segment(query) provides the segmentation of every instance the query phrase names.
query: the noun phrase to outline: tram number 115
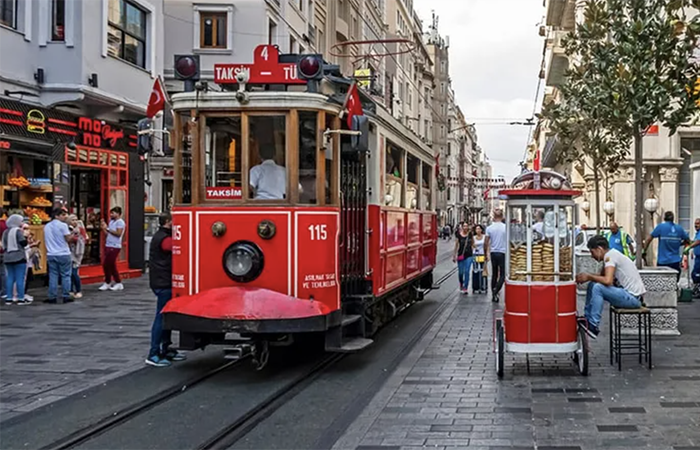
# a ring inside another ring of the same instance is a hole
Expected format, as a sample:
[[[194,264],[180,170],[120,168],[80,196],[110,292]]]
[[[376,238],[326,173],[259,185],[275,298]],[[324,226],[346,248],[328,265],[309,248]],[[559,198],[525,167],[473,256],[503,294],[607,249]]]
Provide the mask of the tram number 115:
[[[309,225],[308,229],[310,233],[311,240],[327,240],[327,225],[323,224],[319,224],[315,225]]]

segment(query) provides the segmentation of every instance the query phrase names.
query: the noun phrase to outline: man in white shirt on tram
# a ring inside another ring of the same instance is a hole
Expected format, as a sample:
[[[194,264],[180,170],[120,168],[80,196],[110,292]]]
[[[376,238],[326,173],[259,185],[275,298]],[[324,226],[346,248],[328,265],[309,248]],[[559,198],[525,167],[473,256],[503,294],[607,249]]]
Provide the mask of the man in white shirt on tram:
[[[254,199],[271,200],[281,200],[285,198],[287,183],[287,176],[285,167],[277,165],[274,159],[274,153],[275,149],[273,145],[261,145],[260,152],[262,163],[250,169],[249,183],[254,193]]]
[[[593,258],[597,261],[604,261],[604,270],[602,275],[597,275],[586,273],[581,273],[576,276],[577,283],[589,282],[586,299],[585,315],[587,322],[586,331],[594,340],[598,334],[605,301],[609,302],[612,307],[634,309],[641,307],[641,297],[646,291],[641,277],[633,261],[618,250],[610,249],[608,240],[603,235],[595,235],[589,240],[587,245]]]

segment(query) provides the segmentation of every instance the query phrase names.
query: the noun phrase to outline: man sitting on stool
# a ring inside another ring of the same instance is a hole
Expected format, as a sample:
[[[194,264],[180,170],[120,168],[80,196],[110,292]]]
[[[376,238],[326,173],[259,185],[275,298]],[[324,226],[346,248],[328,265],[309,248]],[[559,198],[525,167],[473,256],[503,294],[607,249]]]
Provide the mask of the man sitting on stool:
[[[587,245],[593,258],[597,261],[604,261],[603,275],[597,275],[586,273],[581,273],[576,276],[577,283],[589,282],[586,299],[585,316],[587,322],[584,326],[585,331],[593,338],[597,338],[604,305],[604,301],[608,301],[612,307],[630,309],[641,308],[641,297],[646,291],[641,277],[633,261],[620,252],[614,249],[610,249],[608,240],[603,235],[596,235],[589,240]]]

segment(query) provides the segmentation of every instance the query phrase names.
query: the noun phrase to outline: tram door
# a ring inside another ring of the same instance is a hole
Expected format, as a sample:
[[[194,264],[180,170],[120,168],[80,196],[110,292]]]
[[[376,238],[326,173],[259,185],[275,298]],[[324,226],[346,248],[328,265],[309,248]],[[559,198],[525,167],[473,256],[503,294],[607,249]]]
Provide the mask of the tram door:
[[[341,236],[340,249],[341,271],[341,298],[345,299],[368,294],[365,276],[365,254],[366,222],[366,153],[352,150],[349,138],[343,137],[341,141],[340,182],[341,210]]]

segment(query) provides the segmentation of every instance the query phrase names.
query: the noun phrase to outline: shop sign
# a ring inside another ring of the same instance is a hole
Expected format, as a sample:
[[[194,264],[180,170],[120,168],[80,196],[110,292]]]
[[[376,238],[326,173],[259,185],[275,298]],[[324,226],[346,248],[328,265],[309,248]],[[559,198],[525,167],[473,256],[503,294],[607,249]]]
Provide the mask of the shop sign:
[[[9,141],[4,140],[0,140],[0,149],[9,150],[11,147],[11,145]]]
[[[46,119],[43,113],[35,109],[28,111],[26,122],[27,127],[27,131],[37,134],[45,134],[46,130]]]
[[[120,129],[114,128],[100,120],[83,117],[78,118],[78,128],[82,133],[81,145],[98,148],[103,147],[103,143],[108,145],[110,148],[114,148],[120,140],[124,138],[124,132]]]
[[[173,177],[174,175],[174,169],[170,168],[163,168],[163,176],[166,177]]]
[[[242,199],[242,192],[241,188],[233,187],[206,187],[206,199],[214,199],[212,200],[221,199],[227,199],[225,200],[234,199]]]

